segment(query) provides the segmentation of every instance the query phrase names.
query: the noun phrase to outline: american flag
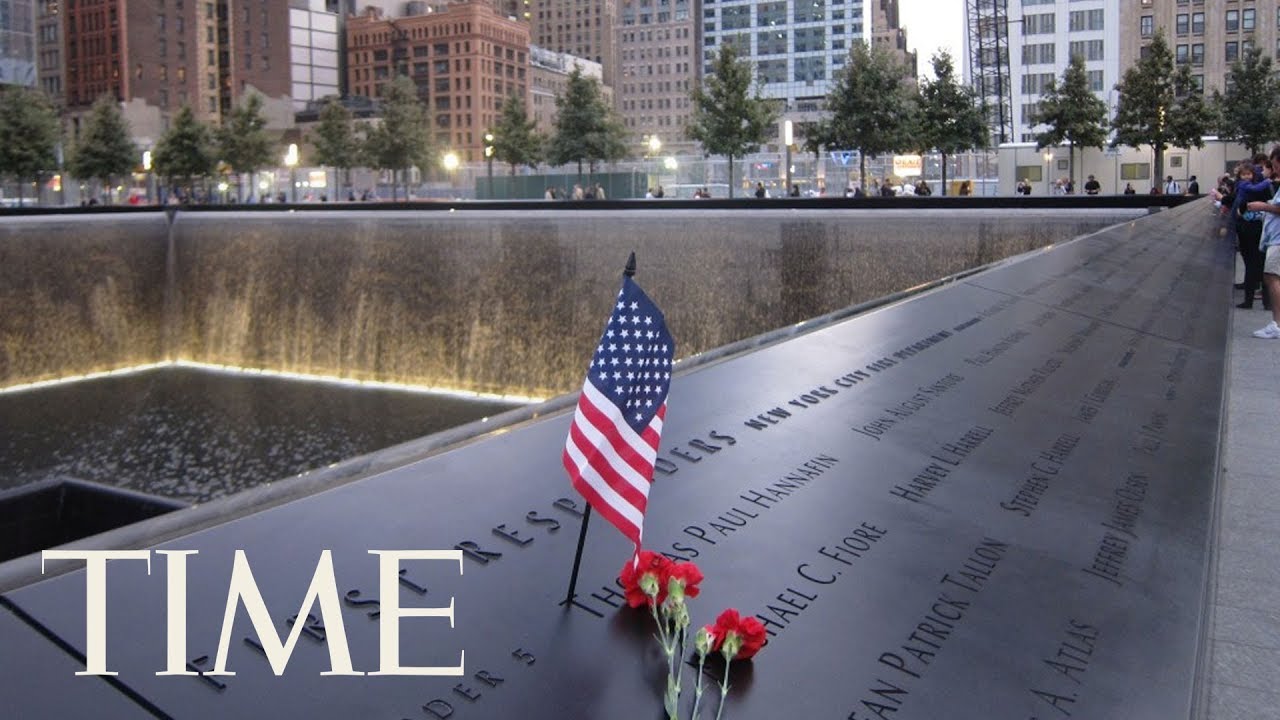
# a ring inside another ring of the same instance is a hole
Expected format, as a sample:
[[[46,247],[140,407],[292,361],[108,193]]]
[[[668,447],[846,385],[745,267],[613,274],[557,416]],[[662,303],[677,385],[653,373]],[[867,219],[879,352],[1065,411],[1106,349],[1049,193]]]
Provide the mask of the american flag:
[[[630,277],[626,277],[592,360],[563,453],[563,462],[574,486],[593,507],[639,548],[645,510],[663,425],[675,346],[660,310]]]

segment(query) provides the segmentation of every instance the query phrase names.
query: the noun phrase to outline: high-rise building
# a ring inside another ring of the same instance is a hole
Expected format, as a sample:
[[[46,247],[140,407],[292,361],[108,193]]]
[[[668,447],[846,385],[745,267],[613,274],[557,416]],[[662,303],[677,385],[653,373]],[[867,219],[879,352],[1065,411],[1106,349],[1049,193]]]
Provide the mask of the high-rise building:
[[[331,96],[341,96],[341,16],[329,10],[325,0],[294,0],[289,10],[291,77],[291,98],[295,110],[304,110],[309,103]]]
[[[603,76],[600,64],[564,53],[558,53],[535,46],[530,46],[529,101],[527,107],[529,117],[534,120],[539,132],[549,135],[554,132],[554,125],[557,114],[556,98],[565,92],[570,74],[576,68],[582,76],[600,81]],[[602,85],[605,102],[612,105],[613,99],[611,89]]]
[[[764,97],[780,100],[788,116],[799,119],[820,112],[832,83],[833,74],[845,65],[852,42],[869,40],[864,23],[864,0],[808,0],[804,2],[741,0],[702,0],[703,73],[709,72],[712,59],[722,45],[733,43],[742,55],[755,65]]]
[[[653,136],[671,152],[683,145],[693,146],[684,133],[693,113],[690,97],[699,70],[698,47],[700,37],[697,14],[701,3],[697,0],[618,0],[620,8],[615,37],[617,64],[614,88],[617,109],[637,143],[652,142]]]
[[[201,121],[217,124],[250,89],[264,96],[264,111],[270,127],[281,128],[291,126],[291,79],[290,5],[307,6],[307,0],[282,3],[275,0],[102,0],[98,2],[63,3],[56,10],[51,2],[42,9],[41,28],[58,26],[63,34],[60,43],[51,28],[40,40],[54,47],[41,50],[42,57],[60,58],[64,69],[60,77],[63,101],[71,119],[72,135],[77,132],[79,118],[98,97],[112,97],[122,103],[135,135],[154,141],[180,106],[189,106]],[[40,74],[51,90],[59,84],[53,71]]]
[[[1119,62],[1124,68],[1137,61],[1157,31],[1163,32],[1177,63],[1189,65],[1198,85],[1207,91],[1224,89],[1226,78],[1232,64],[1253,46],[1274,59],[1280,51],[1280,4],[1274,1],[1230,0],[1139,0],[1121,4],[1119,31]]]
[[[907,48],[907,30],[900,26],[898,0],[874,0],[872,11],[872,45],[888,50],[894,58],[909,71],[909,78],[916,79],[919,71],[917,54]]]
[[[63,3],[59,0],[37,0],[37,37],[36,42],[38,87],[58,106],[63,105],[63,36],[61,7]]]
[[[569,54],[602,64],[604,85],[615,86],[616,59],[614,45],[614,27],[619,0],[533,0],[528,9],[532,44],[556,52]],[[662,3],[669,6],[674,0],[633,0],[653,6]]]
[[[0,84],[33,87],[37,85],[36,60],[36,13],[34,0],[0,0]]]
[[[974,57],[975,26],[984,32],[978,35],[979,41],[998,38],[1006,27],[1009,64],[1009,131],[1002,140],[1012,142],[1033,142],[1037,128],[1030,121],[1048,84],[1060,80],[1073,54],[1083,58],[1091,89],[1114,111],[1115,103],[1114,85],[1120,80],[1120,3],[1109,0],[1029,0],[1004,4],[1004,0],[970,0],[968,7],[970,31],[968,39],[971,61]],[[981,49],[997,68],[1001,46],[998,40]],[[971,69],[974,79],[999,77],[976,64]],[[994,88],[986,87],[981,90],[988,103],[992,102]]]
[[[490,3],[464,1],[432,8],[428,13],[388,19],[377,7],[367,9],[363,15],[347,18],[346,26],[348,83],[351,94],[379,98],[385,85],[401,74],[412,78],[426,107],[438,143],[457,152],[464,162],[483,160],[484,134],[497,123],[504,99],[516,95],[529,104],[529,25],[498,13]]]

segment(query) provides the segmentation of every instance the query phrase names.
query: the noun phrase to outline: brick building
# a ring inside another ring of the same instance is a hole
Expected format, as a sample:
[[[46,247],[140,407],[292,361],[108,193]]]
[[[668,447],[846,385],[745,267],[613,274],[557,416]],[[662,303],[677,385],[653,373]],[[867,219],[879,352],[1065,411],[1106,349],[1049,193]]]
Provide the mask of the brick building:
[[[346,19],[348,89],[351,94],[378,98],[384,85],[401,74],[414,80],[439,144],[458,153],[463,162],[483,160],[484,134],[499,121],[503,99],[516,94],[529,106],[529,25],[501,14],[488,2],[458,2],[430,9],[424,14],[389,19],[377,8],[368,8],[364,14]]]

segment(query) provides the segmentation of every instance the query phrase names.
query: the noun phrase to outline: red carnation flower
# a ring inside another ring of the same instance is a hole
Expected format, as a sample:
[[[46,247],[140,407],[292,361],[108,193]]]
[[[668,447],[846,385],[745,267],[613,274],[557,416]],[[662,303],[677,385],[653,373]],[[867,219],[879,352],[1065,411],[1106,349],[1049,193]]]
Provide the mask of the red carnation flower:
[[[667,569],[667,580],[663,585],[664,590],[669,587],[669,580],[674,579],[683,582],[684,588],[684,595],[688,598],[696,598],[700,592],[698,585],[704,577],[697,565],[691,562],[676,562],[670,564]]]
[[[624,588],[628,605],[634,609],[656,601],[642,590],[641,585],[647,575],[657,589],[657,604],[665,600],[668,574],[672,561],[659,553],[642,549],[635,560],[626,561],[618,576]]]
[[[728,660],[746,660],[754,656],[768,640],[766,630],[759,620],[752,616],[741,617],[736,609],[726,609],[717,619],[713,631],[715,635],[714,650],[724,652],[726,644],[732,653]]]

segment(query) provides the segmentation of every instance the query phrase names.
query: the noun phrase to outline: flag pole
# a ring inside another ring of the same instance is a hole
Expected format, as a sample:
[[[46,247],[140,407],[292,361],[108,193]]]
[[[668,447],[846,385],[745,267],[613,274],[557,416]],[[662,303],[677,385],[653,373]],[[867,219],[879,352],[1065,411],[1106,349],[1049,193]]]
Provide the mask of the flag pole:
[[[587,501],[582,521],[567,594],[563,604],[568,604],[574,602],[576,585],[589,522],[591,517],[592,505]],[[631,251],[624,270],[624,277],[634,277],[636,270],[636,260],[635,253]]]

